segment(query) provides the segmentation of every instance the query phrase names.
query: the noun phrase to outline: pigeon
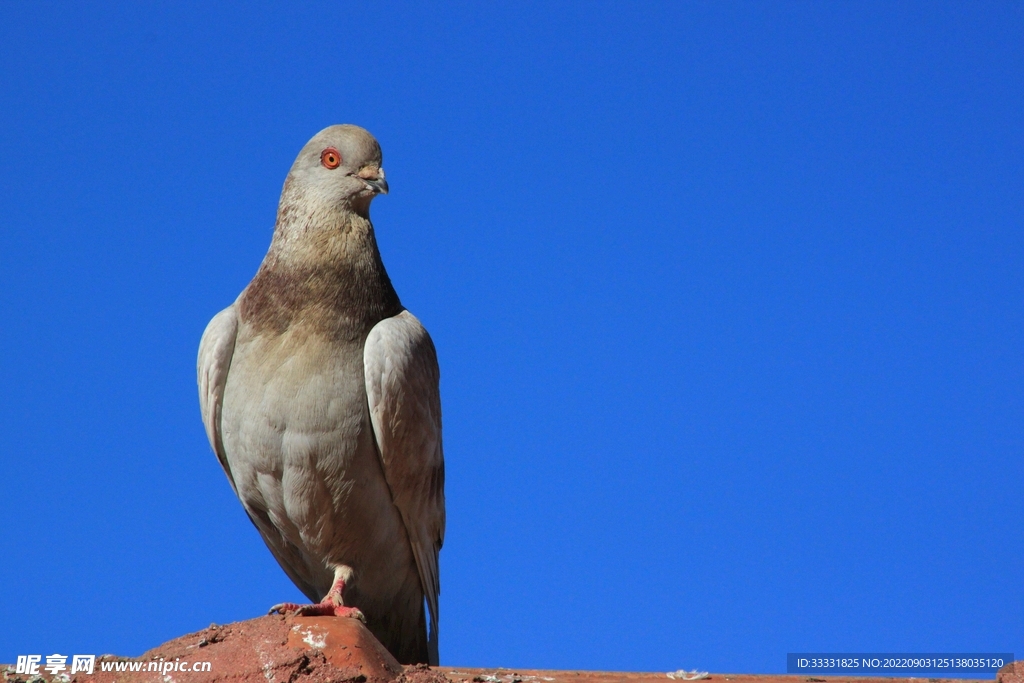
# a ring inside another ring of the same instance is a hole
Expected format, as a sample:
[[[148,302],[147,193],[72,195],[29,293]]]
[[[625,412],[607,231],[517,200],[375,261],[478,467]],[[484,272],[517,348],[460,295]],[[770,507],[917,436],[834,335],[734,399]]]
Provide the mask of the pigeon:
[[[255,276],[234,303],[212,318],[201,339],[197,366],[201,413],[208,439],[239,501],[280,566],[312,604],[281,603],[270,612],[360,618],[401,664],[438,664],[439,553],[445,530],[444,479],[438,363],[434,344],[421,322],[403,307],[383,265],[368,212],[373,198],[388,191],[379,143],[366,129],[352,125],[334,125],[319,132],[301,149],[284,182],[271,244]]]

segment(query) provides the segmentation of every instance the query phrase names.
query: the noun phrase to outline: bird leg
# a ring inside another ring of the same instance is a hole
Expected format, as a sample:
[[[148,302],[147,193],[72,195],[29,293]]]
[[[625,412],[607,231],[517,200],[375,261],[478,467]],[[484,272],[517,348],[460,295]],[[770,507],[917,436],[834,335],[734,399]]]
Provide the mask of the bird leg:
[[[270,609],[269,614],[279,613],[283,614],[292,613],[297,616],[332,616],[356,618],[366,623],[366,618],[358,608],[344,606],[343,595],[346,585],[346,580],[351,580],[352,570],[346,567],[339,567],[335,573],[335,580],[330,590],[320,603],[305,605],[294,603],[282,603],[275,605]]]

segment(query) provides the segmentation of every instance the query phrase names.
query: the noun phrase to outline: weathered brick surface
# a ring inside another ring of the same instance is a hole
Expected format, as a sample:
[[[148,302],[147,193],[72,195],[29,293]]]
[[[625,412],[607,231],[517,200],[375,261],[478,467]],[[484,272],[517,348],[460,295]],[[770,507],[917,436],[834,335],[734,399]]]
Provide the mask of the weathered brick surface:
[[[150,662],[211,662],[209,672],[181,671],[103,672],[98,659],[94,675],[76,674],[69,683],[211,683],[215,681],[247,683],[467,683],[667,683],[680,678],[666,672],[648,673],[536,670],[488,668],[401,666],[359,621],[350,618],[268,616],[222,626],[212,625],[208,628],[170,641],[133,660],[146,666]],[[820,678],[786,675],[720,674],[712,672],[703,679],[721,683],[804,683],[822,681],[829,683],[906,683],[916,679],[898,678],[825,676]],[[6,683],[46,683],[69,682],[67,677],[45,675],[31,678],[14,673],[14,667],[0,666]],[[997,683],[1024,683],[1024,662],[1016,662],[1003,668],[997,676]],[[922,683],[952,683],[963,679],[916,678]],[[125,661],[108,656],[105,661]]]

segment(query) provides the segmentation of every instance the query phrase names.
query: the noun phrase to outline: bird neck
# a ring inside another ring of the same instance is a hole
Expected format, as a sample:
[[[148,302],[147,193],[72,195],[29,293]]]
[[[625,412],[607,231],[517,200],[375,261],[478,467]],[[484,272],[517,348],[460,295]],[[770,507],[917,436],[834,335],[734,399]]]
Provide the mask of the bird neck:
[[[353,339],[362,339],[376,323],[401,311],[402,306],[383,264],[369,217],[352,212],[335,212],[302,216],[280,212],[271,245],[255,277],[243,294],[240,302],[242,318],[260,331],[279,334],[296,324],[309,326],[325,334]]]

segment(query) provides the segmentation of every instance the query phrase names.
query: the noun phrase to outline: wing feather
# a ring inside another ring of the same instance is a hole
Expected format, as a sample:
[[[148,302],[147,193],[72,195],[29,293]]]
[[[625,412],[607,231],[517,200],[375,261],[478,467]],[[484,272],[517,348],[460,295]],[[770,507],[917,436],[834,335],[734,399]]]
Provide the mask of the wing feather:
[[[428,643],[430,663],[436,665],[438,658],[438,598],[440,591],[438,556],[443,542],[445,523],[443,458],[438,364],[434,345],[422,324],[407,310],[395,316],[381,321],[371,330],[364,348],[364,370],[371,419],[386,479],[409,536],[421,583],[430,613]]]
[[[221,431],[221,418],[225,386],[234,350],[238,327],[238,319],[234,304],[219,313],[210,321],[201,339],[197,364],[200,405],[203,421],[209,441],[228,478],[234,492],[238,493],[225,453]]]

